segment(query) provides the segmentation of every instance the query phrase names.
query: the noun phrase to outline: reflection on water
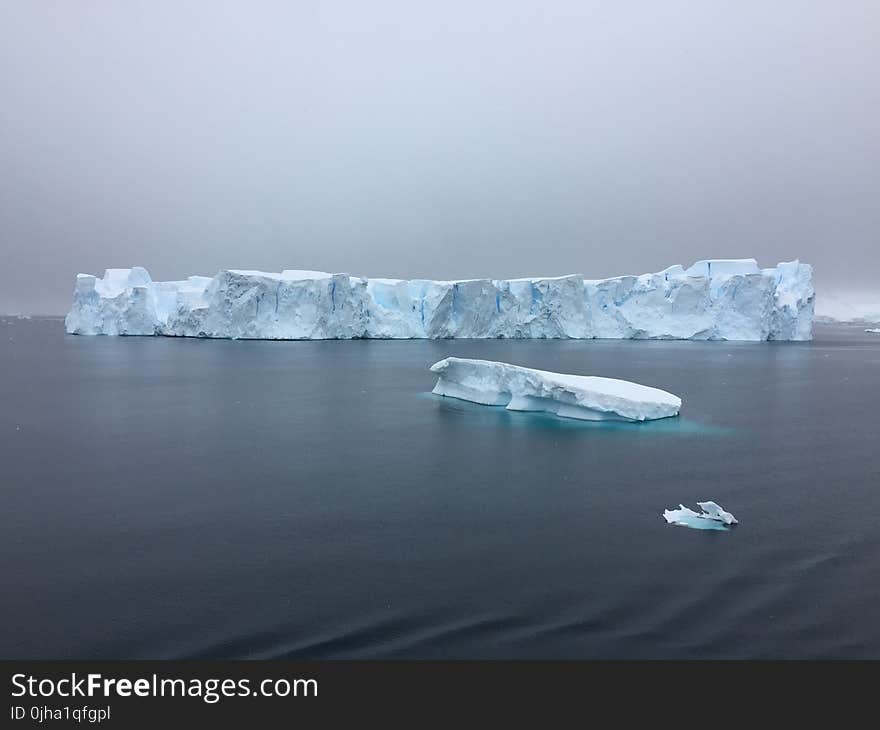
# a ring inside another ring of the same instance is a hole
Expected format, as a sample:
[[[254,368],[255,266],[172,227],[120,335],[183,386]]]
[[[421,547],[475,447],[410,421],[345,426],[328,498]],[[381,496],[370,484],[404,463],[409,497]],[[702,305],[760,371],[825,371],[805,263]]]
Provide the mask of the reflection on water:
[[[733,429],[718,425],[703,424],[682,416],[639,422],[619,420],[589,420],[562,418],[550,413],[540,412],[511,411],[502,406],[487,406],[450,397],[434,395],[430,392],[421,392],[418,397],[435,401],[437,414],[441,417],[467,416],[467,425],[495,428],[529,428],[568,431],[583,431],[600,434],[622,433],[632,435],[637,433],[648,434],[670,434],[719,436],[732,433]]]

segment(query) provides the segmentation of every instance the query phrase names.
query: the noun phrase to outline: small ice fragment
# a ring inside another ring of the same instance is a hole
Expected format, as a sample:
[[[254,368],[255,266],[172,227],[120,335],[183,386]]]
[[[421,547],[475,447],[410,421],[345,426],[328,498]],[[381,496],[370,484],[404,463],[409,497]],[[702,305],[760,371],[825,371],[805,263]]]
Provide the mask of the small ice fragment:
[[[708,501],[704,502],[697,502],[698,506],[712,519],[720,520],[726,524],[737,524],[738,520],[730,513],[726,511],[719,505],[712,501]]]
[[[868,328],[864,330],[867,333],[871,333],[880,334],[880,328]]]
[[[682,505],[676,510],[665,510],[663,516],[668,523],[697,529],[712,530],[730,530],[729,525],[737,524],[738,520],[730,513],[725,511],[721,506],[713,501],[697,502],[704,512],[698,513]]]

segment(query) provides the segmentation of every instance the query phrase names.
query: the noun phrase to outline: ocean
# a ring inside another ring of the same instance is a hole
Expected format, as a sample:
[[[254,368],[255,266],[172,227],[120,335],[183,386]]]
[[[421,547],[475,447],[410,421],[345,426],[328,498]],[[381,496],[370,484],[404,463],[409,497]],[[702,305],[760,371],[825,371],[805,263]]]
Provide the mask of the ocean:
[[[0,321],[0,577],[0,658],[880,658],[880,337],[853,326],[816,325],[814,342],[749,343],[666,341],[464,340],[283,342],[68,336],[60,319]],[[499,360],[547,370],[624,378],[671,391],[683,399],[681,417],[648,423],[580,422],[433,397],[430,364],[449,355]],[[706,500],[718,501],[741,522],[729,531],[697,531],[665,524],[662,510]]]

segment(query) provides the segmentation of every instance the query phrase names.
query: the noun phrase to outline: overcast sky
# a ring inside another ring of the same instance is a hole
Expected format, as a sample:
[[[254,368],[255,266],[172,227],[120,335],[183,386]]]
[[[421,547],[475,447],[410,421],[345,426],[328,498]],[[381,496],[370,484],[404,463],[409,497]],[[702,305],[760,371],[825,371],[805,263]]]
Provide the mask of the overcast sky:
[[[798,257],[815,265],[817,289],[876,288],[880,275],[880,4],[876,0],[640,1],[535,0],[335,1],[0,0],[0,312],[61,313],[69,307],[75,273],[142,264],[158,279],[215,273],[219,268],[311,268],[367,275],[444,278],[582,273],[592,277],[651,271],[701,258],[757,257],[763,266]]]

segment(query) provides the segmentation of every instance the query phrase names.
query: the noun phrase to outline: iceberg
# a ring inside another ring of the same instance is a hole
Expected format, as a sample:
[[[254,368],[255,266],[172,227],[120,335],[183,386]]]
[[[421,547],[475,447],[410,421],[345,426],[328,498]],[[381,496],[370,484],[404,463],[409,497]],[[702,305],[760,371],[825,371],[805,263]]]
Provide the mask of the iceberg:
[[[665,510],[663,516],[668,523],[697,529],[712,530],[728,530],[730,525],[738,524],[738,520],[730,513],[726,511],[719,505],[712,501],[696,503],[703,511],[698,513],[682,505],[676,510]]]
[[[666,391],[627,381],[602,377],[563,374],[533,369],[500,362],[449,357],[432,365],[430,370],[439,376],[432,393],[490,406],[503,406],[512,411],[528,411],[547,412],[562,417],[586,420],[608,420],[641,421],[664,418],[678,415],[682,399]]]
[[[700,261],[686,269],[676,265],[658,273],[594,280],[576,275],[503,280],[477,279],[450,281],[367,278],[315,271],[285,270],[279,273],[226,269],[212,277],[194,276],[178,281],[153,281],[145,268],[107,269],[101,279],[88,273],[77,275],[72,307],[65,320],[68,333],[87,335],[157,335],[191,337],[294,340],[354,338],[600,338],[734,340],[810,340],[812,335],[813,307],[812,267],[796,261],[761,270],[754,259]]]

